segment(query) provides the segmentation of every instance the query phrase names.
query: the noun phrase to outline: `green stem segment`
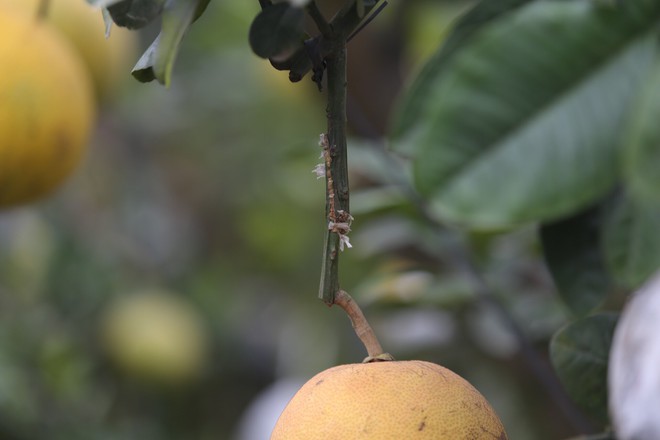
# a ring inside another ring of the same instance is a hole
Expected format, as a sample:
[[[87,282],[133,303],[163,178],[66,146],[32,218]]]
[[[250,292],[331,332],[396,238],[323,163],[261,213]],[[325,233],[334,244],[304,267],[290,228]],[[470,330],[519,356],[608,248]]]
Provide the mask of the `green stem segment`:
[[[328,99],[326,111],[327,115],[327,149],[323,152],[330,157],[326,157],[326,180],[327,184],[326,199],[326,218],[328,225],[338,222],[337,212],[349,213],[349,190],[347,156],[346,123],[346,50],[345,37],[339,35],[335,48],[326,59],[327,67],[327,79]],[[319,297],[328,305],[332,305],[335,300],[335,295],[340,289],[338,272],[340,237],[338,233],[329,229],[326,233]]]
[[[313,2],[308,5],[308,12],[312,14],[322,33],[321,54],[327,68],[327,133],[323,139],[326,170],[326,220],[328,227],[325,240],[319,296],[327,305],[335,304],[335,296],[340,289],[338,267],[340,250],[343,242],[347,245],[347,234],[350,229],[349,191],[346,136],[347,128],[346,106],[347,64],[346,44],[349,36],[360,24],[363,15],[358,13],[355,0],[346,3],[330,22],[326,23]],[[358,11],[367,14],[378,2],[364,6],[364,11]]]
[[[326,36],[330,36],[332,33],[332,28],[323,16],[315,1],[313,0],[307,4],[306,9],[309,15],[315,23],[322,35]]]

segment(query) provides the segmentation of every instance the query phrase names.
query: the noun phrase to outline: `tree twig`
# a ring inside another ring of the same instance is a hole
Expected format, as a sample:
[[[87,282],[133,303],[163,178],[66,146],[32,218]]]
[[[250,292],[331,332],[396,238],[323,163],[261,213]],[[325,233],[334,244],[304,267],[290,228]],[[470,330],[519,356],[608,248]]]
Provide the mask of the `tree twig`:
[[[350,216],[349,201],[349,190],[347,156],[346,125],[346,51],[345,40],[342,36],[336,43],[335,50],[326,58],[327,66],[327,130],[326,139],[327,145],[323,146],[326,159],[326,180],[328,184],[326,192],[326,218],[328,226],[338,223],[337,213],[341,211]],[[326,233],[319,296],[326,304],[330,305],[334,303],[336,292],[340,290],[338,270],[338,265],[341,234],[329,227]]]
[[[319,9],[317,4],[315,0],[311,0],[305,7],[309,15],[312,19],[321,33],[325,38],[329,38],[332,34],[332,28]]]
[[[371,15],[364,20],[360,26],[355,29],[347,38],[347,42],[349,42],[361,31],[372,21],[377,17],[388,4],[385,0]]]

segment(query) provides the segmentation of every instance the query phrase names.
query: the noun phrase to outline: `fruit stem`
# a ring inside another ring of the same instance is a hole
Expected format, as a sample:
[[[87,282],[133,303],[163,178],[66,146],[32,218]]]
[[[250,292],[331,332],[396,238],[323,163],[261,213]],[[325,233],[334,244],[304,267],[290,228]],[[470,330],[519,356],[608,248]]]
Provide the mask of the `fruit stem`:
[[[348,293],[342,289],[335,293],[334,304],[338,305],[346,312],[350,319],[355,332],[358,337],[364,345],[369,356],[362,362],[390,361],[395,359],[390,354],[384,352],[381,345],[363,313],[358,305]]]

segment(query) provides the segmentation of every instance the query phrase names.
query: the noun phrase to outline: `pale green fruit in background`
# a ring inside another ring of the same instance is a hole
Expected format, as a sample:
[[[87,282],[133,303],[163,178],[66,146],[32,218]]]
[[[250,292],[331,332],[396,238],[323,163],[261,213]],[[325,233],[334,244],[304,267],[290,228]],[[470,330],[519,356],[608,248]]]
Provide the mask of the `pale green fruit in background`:
[[[199,315],[194,308],[181,297],[165,291],[152,289],[121,296],[105,311],[101,323],[101,337],[103,346],[110,359],[126,374],[149,381],[174,385],[187,383],[197,378],[202,374],[209,353],[209,339]]]

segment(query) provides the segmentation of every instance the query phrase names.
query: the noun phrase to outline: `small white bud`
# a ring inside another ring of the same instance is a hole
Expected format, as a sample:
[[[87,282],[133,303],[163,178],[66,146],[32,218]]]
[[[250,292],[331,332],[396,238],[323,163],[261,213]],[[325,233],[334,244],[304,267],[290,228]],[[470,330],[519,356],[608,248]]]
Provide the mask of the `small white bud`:
[[[344,246],[346,246],[348,248],[352,248],[352,246],[347,235],[343,234],[339,234],[340,241],[339,243],[340,251],[344,251]]]
[[[325,165],[322,163],[316,165],[312,172],[313,173],[316,175],[317,179],[319,179],[325,176],[326,172],[325,169]]]

